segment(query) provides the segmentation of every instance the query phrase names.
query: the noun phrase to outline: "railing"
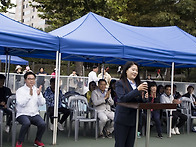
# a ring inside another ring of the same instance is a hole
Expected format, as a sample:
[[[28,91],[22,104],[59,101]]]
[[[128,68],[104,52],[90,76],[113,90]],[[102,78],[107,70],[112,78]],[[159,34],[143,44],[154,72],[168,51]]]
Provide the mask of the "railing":
[[[63,94],[71,90],[73,90],[81,94],[85,94],[88,90],[88,77],[82,77],[78,76],[76,77],[64,76],[60,76],[60,89],[62,90]],[[9,76],[9,80],[8,87],[11,89],[12,93],[15,93],[18,88],[24,85],[24,75],[22,74],[10,73]],[[36,86],[38,86],[43,83],[44,86],[43,87],[42,91],[43,91],[48,87],[50,86],[50,79],[55,76],[53,75],[44,75],[46,76],[37,75],[36,82]],[[181,94],[185,94],[187,91],[187,86],[191,84],[192,85],[196,88],[196,83],[184,82],[174,82],[174,83],[177,87],[177,91],[181,93]],[[169,82],[171,81],[155,81],[157,84],[158,85],[162,84],[163,86],[171,83]],[[5,73],[0,73],[0,74],[4,74]]]

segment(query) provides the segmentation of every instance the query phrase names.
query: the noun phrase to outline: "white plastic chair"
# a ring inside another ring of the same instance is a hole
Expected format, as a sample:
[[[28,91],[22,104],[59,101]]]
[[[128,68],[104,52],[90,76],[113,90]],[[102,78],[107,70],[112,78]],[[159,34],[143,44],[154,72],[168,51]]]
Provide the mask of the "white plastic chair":
[[[182,112],[182,113],[186,115],[187,117],[187,133],[189,133],[191,128],[192,128],[192,120],[195,119],[196,119],[196,116],[193,116],[192,113],[192,109],[191,111],[192,107],[192,100],[191,102],[190,98],[184,97],[181,98],[182,102],[181,104]]]
[[[16,120],[16,111],[15,107],[16,103],[16,95],[11,95],[8,99],[7,103],[7,107],[11,112],[12,110],[12,126],[11,130],[12,134],[12,147],[15,147],[16,141],[16,130],[17,124],[19,124]],[[27,141],[28,139],[30,128],[29,129],[27,135]]]
[[[68,100],[68,106],[71,112],[70,117],[70,125],[68,134],[68,138],[70,136],[72,128],[72,123],[74,120],[75,124],[75,141],[79,140],[78,139],[79,128],[80,122],[84,122],[84,128],[86,125],[85,123],[92,122],[96,123],[95,124],[95,137],[97,140],[98,132],[98,125],[97,114],[97,110],[88,106],[88,104],[87,99],[83,96],[77,95],[73,95],[75,96],[70,96]],[[90,118],[88,117],[91,116]]]

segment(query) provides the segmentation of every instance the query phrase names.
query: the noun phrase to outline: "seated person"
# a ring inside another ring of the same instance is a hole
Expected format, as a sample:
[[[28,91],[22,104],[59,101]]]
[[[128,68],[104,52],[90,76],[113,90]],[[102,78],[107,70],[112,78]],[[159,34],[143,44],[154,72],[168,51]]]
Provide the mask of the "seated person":
[[[113,108],[117,107],[116,106],[117,99],[117,95],[115,91],[115,87],[116,81],[117,80],[113,79],[110,81],[109,89],[107,90],[111,90],[111,96],[114,102]]]
[[[46,104],[48,108],[47,112],[48,111],[50,115],[50,117],[51,122],[50,129],[53,130],[53,124],[54,118],[53,120],[54,112],[54,107],[55,91],[55,78],[51,78],[50,81],[50,86],[45,90],[44,95],[44,96],[46,100]],[[62,102],[64,99],[64,95],[63,95],[61,90],[59,90],[59,99],[58,112],[61,112],[63,115],[60,120],[60,116],[58,116],[59,120],[58,118],[58,123],[57,125],[59,130],[61,131],[65,130],[64,129],[63,125],[62,125],[70,114],[70,110],[69,109],[62,106]]]
[[[187,88],[187,93],[182,96],[182,97],[186,97],[189,98],[192,104],[191,106],[192,114],[192,115],[196,116],[196,106],[195,108],[196,104],[196,96],[192,93],[194,92],[194,88],[193,85],[189,85]]]
[[[161,96],[164,92],[164,86],[162,85],[158,85],[157,90],[158,97],[159,96]]]
[[[92,91],[96,89],[97,87],[96,82],[92,81],[89,83],[89,90],[86,94],[85,92],[85,97],[86,97],[89,104],[91,105],[92,101],[91,103],[91,99]]]
[[[16,147],[22,147],[22,144],[24,141],[25,136],[31,124],[37,126],[37,130],[36,137],[34,143],[35,146],[43,147],[44,145],[41,141],[43,135],[45,131],[46,125],[45,121],[42,118],[39,114],[39,106],[41,106],[45,104],[45,100],[41,92],[42,86],[39,87],[39,89],[35,86],[35,82],[36,76],[33,72],[26,72],[24,76],[25,81],[25,85],[19,88],[16,92],[16,120],[22,125],[20,131],[18,140],[16,144]]]
[[[175,135],[175,134],[179,135],[180,134],[179,129],[181,127],[184,125],[187,119],[187,116],[183,114],[179,111],[178,112],[175,108],[173,111],[172,109],[172,117],[173,115],[172,122],[172,126],[171,133]],[[164,88],[164,93],[161,95],[160,100],[161,103],[171,103],[180,104],[182,101],[178,99],[174,99],[172,95],[171,97],[171,87],[170,85],[166,85]],[[179,122],[177,121],[178,119],[179,117]]]
[[[181,94],[176,90],[177,88],[177,87],[174,83],[173,87],[173,91],[174,99],[180,99],[181,98]]]
[[[160,103],[160,98],[157,93],[157,87],[156,82],[148,82],[148,92],[149,96],[148,101],[150,103]],[[155,121],[156,128],[157,134],[158,132],[158,137],[162,139],[163,138],[162,134],[162,130],[160,118],[160,110],[153,110],[152,108],[151,113],[151,115],[154,121]]]
[[[93,91],[92,94],[91,98],[93,103],[94,108],[98,111],[99,125],[100,132],[99,136],[103,138],[106,137],[111,138],[113,137],[111,136],[114,129],[114,113],[115,112],[111,111],[111,107],[114,103],[114,102],[111,97],[110,91],[106,91],[106,83],[105,79],[100,79],[98,82],[98,88]],[[105,130],[102,129],[105,127]],[[106,124],[107,122],[107,126],[105,126]],[[104,137],[104,133],[105,133],[105,135]],[[104,131],[106,132],[102,132]]]
[[[3,87],[6,77],[2,74],[0,74],[0,108],[3,112],[4,113],[7,115],[7,120],[5,128],[5,131],[8,133],[9,132],[12,118],[12,113],[11,111],[7,109],[6,104],[7,104],[7,100],[12,94],[10,89],[4,86]]]

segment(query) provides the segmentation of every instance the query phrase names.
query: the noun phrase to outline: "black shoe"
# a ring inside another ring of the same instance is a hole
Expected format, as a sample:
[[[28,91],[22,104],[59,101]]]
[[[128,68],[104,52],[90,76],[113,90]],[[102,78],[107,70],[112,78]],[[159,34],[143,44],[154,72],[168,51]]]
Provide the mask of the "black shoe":
[[[158,134],[158,136],[157,137],[161,139],[163,138],[162,134]]]

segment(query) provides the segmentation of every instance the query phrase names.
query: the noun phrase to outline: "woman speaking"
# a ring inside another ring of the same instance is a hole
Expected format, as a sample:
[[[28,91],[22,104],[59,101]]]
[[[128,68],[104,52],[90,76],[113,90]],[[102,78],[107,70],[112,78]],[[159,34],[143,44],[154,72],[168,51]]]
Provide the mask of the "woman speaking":
[[[146,91],[147,92],[148,86],[146,82],[141,84],[138,68],[137,64],[133,62],[127,62],[124,67],[120,79],[116,84],[116,88],[115,89],[117,96],[118,97],[117,102],[121,102],[125,103],[130,102],[140,103],[145,101],[145,98],[148,98],[148,94],[146,93],[144,97],[144,91]],[[125,107],[118,105],[117,105],[115,113],[115,123],[114,127],[115,137],[115,147],[132,147],[134,146],[136,126],[136,114],[137,110],[135,109]]]

